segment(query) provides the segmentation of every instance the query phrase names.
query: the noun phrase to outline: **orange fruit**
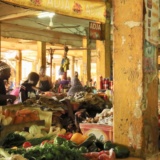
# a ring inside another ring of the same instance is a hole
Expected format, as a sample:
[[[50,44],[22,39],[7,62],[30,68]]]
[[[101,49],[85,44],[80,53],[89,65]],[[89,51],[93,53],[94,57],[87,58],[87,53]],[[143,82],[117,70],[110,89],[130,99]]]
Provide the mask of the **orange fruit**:
[[[80,133],[75,132],[77,133],[73,133],[73,134],[70,140],[75,143],[78,144],[80,144],[85,141],[88,137],[87,135],[84,135]]]

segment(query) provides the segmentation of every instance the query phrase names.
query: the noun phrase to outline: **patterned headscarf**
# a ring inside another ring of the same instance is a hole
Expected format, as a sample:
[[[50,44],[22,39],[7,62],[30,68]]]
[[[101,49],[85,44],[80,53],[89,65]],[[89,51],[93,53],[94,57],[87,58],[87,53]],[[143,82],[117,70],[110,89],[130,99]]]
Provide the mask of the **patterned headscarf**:
[[[10,69],[10,66],[4,62],[2,61],[0,61],[0,72],[6,69]]]

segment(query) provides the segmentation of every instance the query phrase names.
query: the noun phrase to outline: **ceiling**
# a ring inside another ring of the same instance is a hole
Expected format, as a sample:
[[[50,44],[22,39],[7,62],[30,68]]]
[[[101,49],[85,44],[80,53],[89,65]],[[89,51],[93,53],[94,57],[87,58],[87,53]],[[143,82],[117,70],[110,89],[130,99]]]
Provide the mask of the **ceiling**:
[[[3,57],[5,53],[10,53],[21,50],[29,50],[33,52],[28,52],[27,56],[31,58],[34,57],[34,52],[37,53],[37,41],[46,42],[46,49],[52,48],[57,49],[56,54],[62,54],[64,45],[68,45],[70,49],[69,54],[79,57],[82,55],[82,50],[87,49],[83,47],[83,38],[88,36],[88,29],[90,20],[80,19],[57,14],[52,18],[48,17],[44,18],[38,18],[38,16],[41,11],[30,9],[23,8],[2,2],[0,2],[0,17],[1,41],[1,54]],[[90,49],[95,50],[95,40],[89,40],[88,42]],[[49,26],[53,21],[53,25],[51,27]],[[97,52],[93,51],[93,55]]]

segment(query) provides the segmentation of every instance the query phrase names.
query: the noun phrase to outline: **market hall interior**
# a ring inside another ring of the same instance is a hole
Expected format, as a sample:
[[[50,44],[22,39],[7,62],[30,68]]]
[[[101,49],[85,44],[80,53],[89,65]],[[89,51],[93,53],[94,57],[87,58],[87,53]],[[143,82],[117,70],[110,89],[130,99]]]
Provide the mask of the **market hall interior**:
[[[31,69],[36,71],[37,65],[46,64],[45,54],[48,55],[49,62],[55,54],[62,55],[64,44],[70,47],[69,56],[71,56],[71,67],[72,69],[70,75],[72,76],[76,66],[80,73],[80,77],[84,84],[92,77],[91,70],[92,69],[91,62],[96,64],[96,74],[95,78],[97,82],[97,87],[99,87],[99,78],[102,74],[103,77],[110,77],[113,73],[113,82],[114,86],[113,90],[114,96],[113,104],[114,108],[114,128],[113,126],[114,141],[131,147],[132,157],[138,157],[141,159],[159,159],[158,140],[159,135],[158,120],[158,71],[157,58],[159,54],[158,44],[159,42],[159,32],[158,28],[159,20],[159,2],[155,0],[139,0],[135,1],[119,0],[115,0],[111,1],[106,1],[105,3],[111,16],[108,16],[104,26],[105,30],[103,33],[105,36],[105,40],[91,40],[87,38],[88,32],[84,29],[87,27],[89,20],[70,17],[59,15],[57,13],[57,24],[61,19],[66,20],[66,22],[60,22],[59,30],[64,26],[63,31],[66,30],[72,34],[66,32],[61,34],[57,31],[55,31],[56,27],[50,30],[43,30],[45,26],[37,17],[31,17],[40,11],[27,9],[22,4],[22,7],[2,2],[0,6],[2,10],[0,19],[1,23],[1,55],[5,52],[7,47],[11,50],[19,50],[14,55],[16,66],[16,70],[18,74],[16,74],[16,82],[20,83],[23,74],[21,70],[22,65],[18,59],[23,59],[24,54],[20,51],[25,48],[33,50],[38,52]],[[67,27],[63,24],[67,23],[67,19],[74,27],[70,26]],[[28,56],[28,51],[26,58],[30,62],[33,52]],[[33,29],[32,26],[37,26],[40,30]],[[80,24],[84,24],[82,28],[77,27]],[[51,45],[57,44],[55,49]],[[22,23],[26,25],[23,26],[19,25]],[[19,10],[20,14],[17,14],[17,10]],[[57,64],[61,64],[60,63],[57,59]],[[9,10],[5,8],[9,6]],[[74,46],[72,50],[70,46]],[[40,59],[40,62],[35,61]],[[7,12],[7,15],[3,14]],[[52,59],[56,61],[56,58]]]

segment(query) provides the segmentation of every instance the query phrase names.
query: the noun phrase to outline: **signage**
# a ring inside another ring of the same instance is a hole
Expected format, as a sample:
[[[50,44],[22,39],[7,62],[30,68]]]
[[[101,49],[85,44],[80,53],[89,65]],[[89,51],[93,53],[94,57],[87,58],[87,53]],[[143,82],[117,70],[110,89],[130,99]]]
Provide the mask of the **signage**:
[[[146,10],[145,19],[145,39],[152,44],[156,46],[160,43],[158,43],[159,41],[159,33],[158,35],[159,31],[158,29],[159,19],[159,1],[157,0],[145,0],[145,6]]]
[[[102,36],[102,24],[101,23],[91,22],[89,24],[89,39],[98,40],[102,40],[103,39]]]
[[[1,1],[10,3],[16,5],[22,6],[23,7],[41,10],[43,11],[54,12],[58,14],[66,15],[68,16],[86,19],[98,21],[104,23],[105,23],[106,19],[106,6],[105,2],[101,1],[97,1],[95,0],[93,3],[93,0],[1,0]]]

